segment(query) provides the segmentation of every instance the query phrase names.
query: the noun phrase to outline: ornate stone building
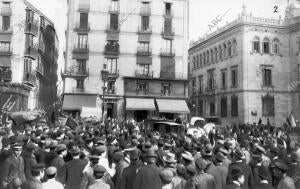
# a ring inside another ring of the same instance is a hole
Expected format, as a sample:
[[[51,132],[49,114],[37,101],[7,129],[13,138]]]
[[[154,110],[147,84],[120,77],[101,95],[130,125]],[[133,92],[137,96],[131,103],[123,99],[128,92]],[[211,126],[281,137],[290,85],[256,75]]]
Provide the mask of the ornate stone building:
[[[62,75],[64,83],[63,96],[63,111],[74,114],[83,113],[82,109],[93,108],[99,110],[98,114],[113,118],[133,118],[140,120],[166,113],[171,119],[177,113],[187,113],[188,111],[185,100],[188,96],[188,54],[186,50],[188,46],[188,0],[182,0],[95,0],[68,0],[68,25],[66,33],[67,44],[65,54],[65,69]],[[179,105],[177,110],[167,105],[174,103],[181,103],[184,109]],[[102,78],[104,72],[109,72],[104,86]],[[103,89],[105,94],[103,99]]]
[[[221,121],[223,125],[234,123],[249,123],[258,122],[260,117],[265,124],[268,118],[272,124],[281,125],[292,112],[296,120],[300,120],[300,89],[299,85],[300,77],[300,11],[298,3],[291,2],[287,9],[285,18],[273,19],[255,17],[247,13],[245,6],[237,19],[231,22],[223,27],[192,44],[189,49],[189,68],[190,86],[189,91],[190,99],[194,106],[192,113],[194,115],[208,117],[213,116],[220,117]]]

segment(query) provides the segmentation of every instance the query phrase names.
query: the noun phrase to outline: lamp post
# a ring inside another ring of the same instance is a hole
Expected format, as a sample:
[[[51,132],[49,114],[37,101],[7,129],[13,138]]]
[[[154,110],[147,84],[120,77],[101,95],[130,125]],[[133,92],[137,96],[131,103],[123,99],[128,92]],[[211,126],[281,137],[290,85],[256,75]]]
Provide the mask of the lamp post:
[[[103,90],[102,105],[103,109],[102,110],[102,119],[104,122],[104,118],[105,104],[105,91],[107,87],[106,88],[106,83],[108,79],[108,74],[109,74],[108,70],[102,70],[101,73],[101,75],[103,83],[102,90]]]

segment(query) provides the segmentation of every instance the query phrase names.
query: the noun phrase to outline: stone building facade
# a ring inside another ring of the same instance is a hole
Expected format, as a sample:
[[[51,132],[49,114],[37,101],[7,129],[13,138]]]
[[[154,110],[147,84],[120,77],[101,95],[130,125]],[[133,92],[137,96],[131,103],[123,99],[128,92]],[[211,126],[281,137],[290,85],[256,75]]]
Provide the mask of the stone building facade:
[[[291,3],[286,10],[286,17],[277,19],[259,18],[247,13],[245,6],[237,19],[229,23],[223,27],[194,43],[189,47],[189,66],[190,88],[189,93],[191,102],[194,104],[192,115],[208,117],[214,116],[219,117],[223,125],[258,122],[261,117],[264,124],[269,119],[271,124],[280,126],[292,112],[296,120],[300,120],[300,90],[299,86],[300,76],[300,58],[299,54],[300,50],[300,20],[299,7],[297,3]]]
[[[46,17],[41,11],[36,8],[26,0],[4,0],[0,2],[0,28],[0,105],[2,112],[8,112],[26,110],[41,109],[45,110],[49,116],[54,112],[53,105],[57,99],[57,89],[56,91],[57,76],[58,40],[54,26],[51,20]]]
[[[185,102],[188,96],[188,53],[185,49],[188,49],[188,2],[184,0],[165,0],[161,1],[149,0],[73,0],[68,2],[68,24],[66,33],[67,43],[65,54],[65,69],[62,75],[64,83],[63,110],[73,114],[82,113],[83,107],[99,109],[98,114],[103,114],[111,118],[135,118],[139,120],[158,115],[156,99],[177,99]],[[103,71],[108,71],[108,77],[105,88],[102,78]],[[103,99],[103,88],[106,94]],[[161,111],[159,113],[171,113]],[[175,115],[166,115],[171,117]]]

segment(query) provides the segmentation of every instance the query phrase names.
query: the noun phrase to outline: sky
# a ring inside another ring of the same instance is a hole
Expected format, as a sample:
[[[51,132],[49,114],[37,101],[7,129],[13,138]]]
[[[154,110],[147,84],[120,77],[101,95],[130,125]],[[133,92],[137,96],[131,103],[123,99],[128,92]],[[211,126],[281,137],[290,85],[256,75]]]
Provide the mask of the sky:
[[[190,5],[189,30],[189,37],[190,41],[195,41],[199,38],[214,31],[219,27],[226,25],[226,23],[235,20],[241,12],[243,4],[246,6],[246,11],[256,17],[275,18],[279,18],[280,15],[284,18],[285,9],[288,3],[288,0],[189,0]],[[63,52],[65,48],[65,32],[67,21],[67,0],[27,0],[30,2],[37,8],[38,8],[48,17],[54,22],[57,33],[59,39],[59,43],[60,50],[58,62],[59,66],[58,69],[58,73],[60,73],[63,67],[64,63]],[[222,20],[216,25],[212,27],[214,19]],[[274,12],[276,6],[277,12]]]

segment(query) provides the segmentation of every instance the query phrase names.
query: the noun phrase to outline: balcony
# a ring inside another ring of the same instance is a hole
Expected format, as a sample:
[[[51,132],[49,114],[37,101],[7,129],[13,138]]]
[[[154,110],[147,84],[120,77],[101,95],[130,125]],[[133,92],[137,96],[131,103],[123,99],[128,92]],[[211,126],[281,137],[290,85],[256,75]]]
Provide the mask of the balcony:
[[[215,94],[215,93],[217,89],[217,85],[215,84],[211,86],[207,86],[205,89],[205,93],[209,95],[211,95]]]
[[[109,8],[109,11],[108,12],[112,14],[119,14],[120,10],[120,6],[119,5],[117,6],[112,6],[112,4]]]
[[[174,57],[175,55],[175,49],[166,49],[162,48],[160,54],[160,56],[170,57]]]
[[[11,68],[4,70],[1,71],[0,69],[0,81],[9,82],[13,81],[12,80],[12,71],[9,69]]]
[[[153,78],[153,71],[148,71],[148,72],[140,70],[136,70],[135,73],[135,77],[140,78]]]
[[[119,33],[120,31],[119,23],[116,23],[112,24],[108,24],[107,27],[106,32],[109,33]]]
[[[146,28],[144,28],[140,26],[139,28],[138,26],[138,34],[151,34],[152,32],[152,27],[150,26]]]
[[[111,87],[106,89],[106,94],[116,94],[116,90],[115,87]]]
[[[26,23],[25,26],[25,33],[30,33],[36,36],[37,36],[38,32],[38,21],[30,21]]]
[[[148,95],[149,94],[149,90],[147,89],[136,89],[136,95]]]
[[[38,46],[37,44],[33,44],[31,45],[30,45],[26,47],[25,46],[25,51],[24,56],[26,57],[30,57],[34,59],[36,59],[38,55]]]
[[[104,54],[108,56],[114,56],[112,57],[118,56],[120,52],[119,51],[119,43],[115,42],[109,42],[111,43],[107,43],[105,46],[105,50]]]
[[[153,49],[149,48],[148,49],[139,47],[137,49],[137,55],[142,56],[151,56],[152,52],[152,50]]]
[[[74,30],[76,32],[84,33],[88,33],[90,30],[90,23],[84,24],[76,23]]]
[[[61,77],[64,79],[65,78],[81,78],[83,79],[89,77],[89,70],[76,70],[68,69],[70,70],[65,70],[65,72],[63,73],[61,73]]]
[[[89,45],[85,44],[87,45],[75,46],[74,45],[73,52],[74,53],[89,53]]]
[[[108,71],[108,79],[110,80],[114,80],[119,77],[119,70],[117,69],[104,69]],[[101,76],[101,73],[100,74]]]
[[[23,78],[23,83],[32,86],[30,87],[34,87],[36,83],[36,77],[35,73],[29,72],[25,72]]]
[[[163,79],[181,80],[187,80],[187,73],[179,72],[165,71],[161,71],[160,74],[160,78]]]
[[[150,16],[151,14],[151,8],[149,7],[141,7],[140,10],[140,15],[143,16]]]
[[[163,38],[170,39],[174,39],[175,34],[174,29],[175,28],[167,27],[163,27],[162,33],[161,34]]]
[[[8,49],[0,49],[0,56],[11,56],[12,54],[12,48]]]
[[[11,16],[12,14],[12,9],[9,7],[2,7],[1,10],[1,16]]]

